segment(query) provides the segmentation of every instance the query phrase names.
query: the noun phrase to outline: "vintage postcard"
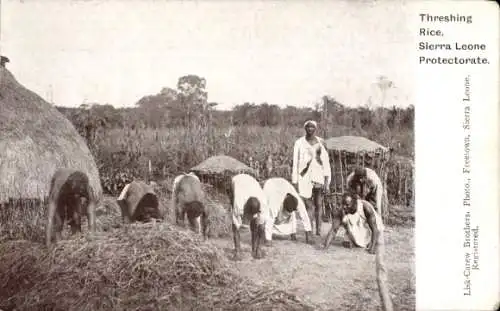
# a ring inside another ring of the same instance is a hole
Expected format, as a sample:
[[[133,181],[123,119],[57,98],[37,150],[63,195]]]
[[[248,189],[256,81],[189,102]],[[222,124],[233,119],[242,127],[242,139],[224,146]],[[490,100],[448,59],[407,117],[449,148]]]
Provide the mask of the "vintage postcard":
[[[0,0],[0,310],[298,310],[469,311],[498,310],[500,300],[499,201],[499,4],[486,1],[311,1],[43,0]]]

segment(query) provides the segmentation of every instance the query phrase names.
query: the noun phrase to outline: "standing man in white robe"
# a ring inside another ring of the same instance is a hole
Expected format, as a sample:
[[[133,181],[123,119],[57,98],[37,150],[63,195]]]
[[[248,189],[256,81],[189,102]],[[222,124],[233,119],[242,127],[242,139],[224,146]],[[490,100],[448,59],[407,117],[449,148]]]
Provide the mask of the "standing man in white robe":
[[[266,243],[270,244],[272,238],[272,234],[281,235],[290,235],[292,240],[296,241],[297,223],[297,215],[301,220],[305,231],[306,239],[306,244],[312,241],[311,237],[312,233],[311,223],[304,203],[294,187],[285,179],[280,177],[275,177],[267,180],[264,184],[263,188],[266,195],[267,205],[269,212],[269,220],[266,224]]]
[[[316,235],[320,237],[322,220],[320,214],[323,204],[323,193],[328,193],[331,179],[331,171],[329,158],[327,150],[323,145],[323,140],[315,135],[317,124],[315,121],[309,120],[304,123],[305,135],[297,140],[294,145],[292,175],[292,183],[296,188],[300,196],[304,199],[311,223],[315,220]]]

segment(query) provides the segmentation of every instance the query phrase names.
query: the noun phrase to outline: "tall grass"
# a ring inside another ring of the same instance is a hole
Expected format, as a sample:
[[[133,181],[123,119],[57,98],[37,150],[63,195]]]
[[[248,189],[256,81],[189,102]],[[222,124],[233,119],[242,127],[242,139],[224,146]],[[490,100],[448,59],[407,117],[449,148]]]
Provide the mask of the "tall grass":
[[[104,191],[112,195],[117,195],[124,185],[135,178],[149,178],[162,180],[187,170],[211,156],[222,154],[231,156],[241,161],[255,169],[261,177],[269,177],[268,164],[272,167],[271,176],[280,176],[290,179],[294,141],[303,134],[303,130],[297,127],[291,128],[283,126],[275,127],[244,126],[220,128],[212,127],[192,126],[187,128],[163,129],[138,129],[116,128],[101,132],[101,137],[96,140],[92,148],[99,167]],[[344,135],[358,135],[367,137],[384,145],[391,147],[399,154],[413,154],[413,131],[396,132],[386,131],[378,135],[358,131],[354,129],[340,126],[333,126],[322,130],[319,134],[325,138]],[[399,189],[388,189],[392,200],[395,195],[402,196]],[[152,170],[150,176],[148,171],[150,161]],[[389,183],[392,188],[398,184]]]
[[[292,128],[284,126],[274,127],[244,126],[220,128],[214,127],[191,126],[187,128],[165,129],[144,129],[117,128],[100,131],[99,137],[89,144],[97,162],[104,192],[108,195],[117,196],[126,183],[138,178],[166,181],[169,186],[173,176],[189,169],[211,156],[221,154],[232,156],[257,170],[262,177],[266,177],[266,166],[269,155],[272,159],[272,175],[290,178],[290,174],[294,141],[303,134],[303,130],[296,127]],[[46,218],[46,204],[43,202],[29,201],[10,202],[0,208],[0,238],[5,239],[23,239],[43,241]],[[398,154],[413,154],[413,131],[394,132],[388,131],[378,134],[369,134],[345,127],[338,126],[324,129],[318,134],[326,138],[343,135],[361,135],[387,146],[392,146]],[[390,219],[394,218],[393,224],[413,223],[413,216],[398,208],[390,211]],[[401,193],[394,178],[390,175],[391,179],[388,183],[388,194],[394,196],[409,196],[406,201],[411,201],[412,193]],[[162,197],[169,198],[169,190],[162,189]],[[152,171],[149,175],[149,161],[151,161]],[[163,202],[167,206],[169,201]]]

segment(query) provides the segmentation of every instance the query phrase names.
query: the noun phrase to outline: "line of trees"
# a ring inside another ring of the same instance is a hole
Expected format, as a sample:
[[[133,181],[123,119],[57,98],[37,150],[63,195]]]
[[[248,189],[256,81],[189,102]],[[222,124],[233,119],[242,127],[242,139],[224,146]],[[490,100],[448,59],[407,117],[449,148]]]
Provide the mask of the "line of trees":
[[[366,107],[346,107],[331,96],[326,95],[311,108],[289,106],[282,108],[276,105],[265,103],[258,104],[246,102],[236,106],[230,111],[217,110],[218,103],[208,101],[205,79],[196,75],[187,75],[179,78],[176,88],[164,87],[156,94],[143,96],[132,108],[116,108],[110,105],[95,103],[82,105],[78,108],[56,107],[73,122],[82,135],[88,139],[92,139],[100,129],[121,127],[132,128],[168,128],[198,126],[207,126],[222,127],[247,125],[254,126],[290,126],[295,127],[310,118],[320,121],[324,124],[346,127],[362,131],[376,132],[413,130],[414,124],[414,107],[398,108],[400,107],[382,108],[380,104],[375,108],[369,97]],[[394,84],[385,77],[379,77],[377,83],[383,95],[383,100]]]

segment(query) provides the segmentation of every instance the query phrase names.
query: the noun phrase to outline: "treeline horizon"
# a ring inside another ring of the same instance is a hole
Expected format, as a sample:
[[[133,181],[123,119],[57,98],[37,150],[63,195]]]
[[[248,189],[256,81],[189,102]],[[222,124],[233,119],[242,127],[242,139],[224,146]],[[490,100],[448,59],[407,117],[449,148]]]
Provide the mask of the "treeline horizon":
[[[377,107],[373,108],[365,106],[347,107],[333,100],[333,104],[329,103],[330,99],[326,99],[326,111],[321,107],[312,108],[306,107],[287,106],[283,108],[265,103],[258,104],[246,102],[227,110],[210,109],[210,117],[212,125],[227,126],[249,125],[258,126],[300,126],[308,119],[361,129],[377,125],[385,125],[390,129],[400,128],[405,129],[412,129],[414,125],[414,106],[402,107]],[[118,127],[161,128],[173,128],[187,125],[182,123],[189,113],[176,113],[167,107],[155,109],[148,107],[122,107],[116,108],[111,105],[94,103],[77,107],[54,106],[58,110],[71,120],[77,122],[86,117],[95,119],[102,126],[113,128]],[[199,116],[192,118],[196,120]]]
[[[401,154],[412,155],[415,111],[413,104],[407,107],[384,107],[384,101],[393,86],[392,82],[382,75],[376,82],[383,94],[381,102],[373,103],[369,97],[365,106],[349,107],[336,100],[334,96],[325,95],[311,107],[302,107],[290,106],[282,107],[265,102],[261,103],[244,102],[228,110],[217,110],[218,103],[208,101],[205,78],[194,75],[188,75],[179,78],[176,88],[164,87],[156,94],[146,95],[136,102],[134,107],[115,107],[111,105],[98,103],[84,104],[77,108],[56,106],[75,126],[88,142],[95,140],[97,132],[118,128],[135,130],[144,129],[204,128],[209,132],[211,128],[252,127],[267,127],[300,128],[306,120],[311,119],[319,122],[319,135],[326,137],[340,133],[363,136],[373,140],[393,145],[404,139],[405,151]]]

